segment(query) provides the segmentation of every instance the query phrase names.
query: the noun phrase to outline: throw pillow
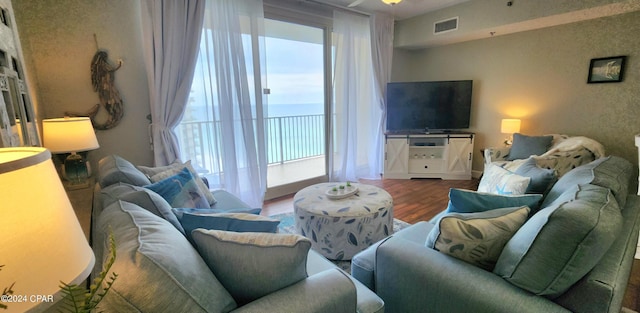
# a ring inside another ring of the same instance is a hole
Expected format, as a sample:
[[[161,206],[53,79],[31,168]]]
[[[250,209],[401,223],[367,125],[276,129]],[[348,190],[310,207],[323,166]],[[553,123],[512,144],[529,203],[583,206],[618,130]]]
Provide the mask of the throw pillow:
[[[111,270],[119,275],[110,292],[106,295],[101,304],[105,304],[108,312],[229,312],[234,310],[237,306],[231,295],[210,270],[196,249],[172,226],[161,218],[131,203],[119,201],[106,208],[96,222],[94,235],[97,240],[92,243],[96,254],[96,268],[101,270],[104,261],[103,252],[109,244],[108,233],[113,232],[117,245],[117,257]]]
[[[167,178],[160,181],[144,187],[149,189],[161,195],[172,207],[195,208],[208,208],[209,205],[197,186],[193,177],[187,168],[185,168],[176,175]]]
[[[140,187],[135,187],[140,190],[127,193],[121,196],[120,195],[120,200],[135,204],[166,220],[176,227],[180,232],[184,234],[184,229],[172,211],[172,209],[168,202],[158,194],[148,189]]]
[[[557,179],[556,171],[552,169],[548,169],[539,167],[536,162],[535,158],[528,158],[514,173],[521,176],[532,178],[526,190],[526,193],[536,193],[545,194]]]
[[[137,168],[149,177],[150,181],[154,183],[164,179],[171,176],[178,174],[182,169],[187,168],[191,174],[195,179],[195,181],[202,194],[205,196],[210,206],[215,204],[216,200],[212,193],[203,180],[199,178],[197,171],[193,167],[190,160],[184,163],[176,161],[169,165],[160,167],[152,167],[138,166]]]
[[[208,215],[216,213],[241,213],[254,214],[259,215],[261,212],[261,208],[242,208],[225,210],[215,209],[188,208],[173,208],[172,210],[174,215],[181,219],[184,213],[190,213],[196,215]]]
[[[554,298],[562,294],[591,270],[609,249],[621,230],[623,221],[617,202],[609,189],[593,185],[575,185],[572,189],[565,192],[574,196],[563,201],[555,201],[535,214],[522,226],[505,246],[493,272],[515,285],[536,295]]]
[[[552,143],[553,136],[528,136],[518,133],[513,133],[513,143],[511,147],[510,151],[506,158],[506,159],[510,161],[518,159],[524,159],[528,158],[532,155],[540,155],[544,154],[548,150]]]
[[[505,245],[513,235],[525,222],[529,213],[529,209],[526,205],[521,207],[496,209],[477,213],[449,213],[443,216],[429,234],[426,242],[426,246],[489,271],[493,269]]]
[[[180,169],[180,170],[185,167],[179,160],[175,160],[175,161],[168,165],[164,166],[149,167],[140,165],[136,166],[139,170],[145,174],[149,179],[153,176],[162,172],[164,172],[173,169]]]
[[[526,206],[530,208],[532,212],[536,212],[543,195],[537,194],[517,195],[513,196],[476,192],[468,190],[452,188],[449,193],[449,201],[447,211],[449,212],[466,213],[472,213],[486,211],[501,208]]]
[[[286,234],[240,233],[223,231],[198,229],[193,232],[193,237],[198,251],[211,270],[240,306],[305,279],[307,277],[306,266],[308,253],[311,246],[310,240],[300,235]]]
[[[187,238],[192,239],[192,231],[199,228],[206,229],[240,232],[249,232],[276,233],[280,221],[263,216],[254,214],[240,213],[213,213],[204,215],[200,215],[191,213],[181,213],[178,218],[187,235]]]
[[[501,167],[491,163],[485,165],[485,169],[477,190],[480,192],[484,192],[505,195],[519,195],[525,193],[530,183],[531,178],[518,175]]]
[[[98,182],[101,187],[104,188],[110,185],[120,182],[138,186],[142,186],[150,183],[149,179],[131,163],[125,159],[117,155],[111,155],[103,158],[99,161],[98,169]]]

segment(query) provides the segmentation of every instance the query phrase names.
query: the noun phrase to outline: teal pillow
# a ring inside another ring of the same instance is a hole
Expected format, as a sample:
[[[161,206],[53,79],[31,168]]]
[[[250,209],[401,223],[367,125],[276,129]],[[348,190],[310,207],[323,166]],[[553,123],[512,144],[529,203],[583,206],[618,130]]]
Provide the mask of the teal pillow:
[[[505,245],[513,235],[526,221],[530,210],[526,205],[521,207],[504,208],[475,213],[448,213],[439,219],[427,238],[426,246],[489,271],[493,269]]]
[[[451,188],[449,194],[449,201],[447,209],[448,212],[465,213],[472,213],[486,211],[501,208],[527,206],[533,211],[537,211],[542,195],[537,194],[521,195],[502,195],[478,192],[463,189]]]
[[[188,169],[184,168],[177,174],[152,184],[144,186],[160,195],[174,208],[178,207],[183,208],[208,208],[210,207],[204,195],[200,191],[193,177]]]
[[[529,185],[526,190],[526,193],[532,193],[545,194],[552,185],[556,182],[557,178],[555,170],[542,168],[538,166],[534,158],[529,158],[515,170],[515,174],[522,176],[531,178]]]
[[[260,215],[262,208],[241,208],[224,210],[218,209],[212,209],[190,208],[174,208],[172,209],[174,216],[175,214],[178,218],[182,218],[183,213],[190,213],[196,215],[205,215],[221,213],[243,213]]]
[[[198,229],[192,233],[197,249],[207,265],[240,306],[298,282],[306,278],[307,274],[306,268],[307,258],[311,244],[310,240],[300,235],[288,234],[242,233],[222,231]]]
[[[216,213],[201,215],[190,213],[183,213],[178,218],[187,235],[187,238],[191,239],[192,231],[199,228],[211,230],[218,230],[240,232],[276,233],[278,228],[280,221],[263,216],[254,214],[240,213]]]
[[[193,167],[190,160],[184,163],[180,163],[179,161],[175,161],[175,162],[167,166],[159,167],[152,167],[138,166],[137,168],[141,171],[148,176],[152,183],[154,183],[166,178],[177,174],[186,167],[189,170],[199,188],[200,192],[206,197],[208,202],[210,206],[215,204],[217,201],[209,189],[209,187],[204,183],[203,179],[199,177],[197,171]]]
[[[552,143],[553,136],[528,136],[518,133],[513,133],[513,142],[510,149],[509,153],[506,158],[507,160],[512,161],[518,159],[526,159],[533,155],[540,155],[544,154],[548,150]]]
[[[613,243],[622,227],[622,217],[617,202],[609,189],[593,185],[576,185],[565,193],[574,195],[561,201],[555,201],[535,214],[521,227],[506,245],[493,272],[515,285],[534,294],[554,298],[562,294],[585,275],[597,264]]]

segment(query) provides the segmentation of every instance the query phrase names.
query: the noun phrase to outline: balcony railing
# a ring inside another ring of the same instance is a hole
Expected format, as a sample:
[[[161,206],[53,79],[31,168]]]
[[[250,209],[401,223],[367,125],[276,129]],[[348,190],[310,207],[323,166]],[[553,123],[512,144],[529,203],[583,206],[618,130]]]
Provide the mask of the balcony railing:
[[[278,117],[272,117],[265,119],[267,159],[269,164],[280,164],[291,161],[324,155],[325,147],[325,122],[323,113],[316,115],[309,115]],[[176,129],[181,147],[181,151],[184,159],[190,159],[195,167],[202,167],[204,172],[212,174],[222,173],[222,165],[220,156],[225,148],[221,136],[221,126],[220,121],[182,121]]]

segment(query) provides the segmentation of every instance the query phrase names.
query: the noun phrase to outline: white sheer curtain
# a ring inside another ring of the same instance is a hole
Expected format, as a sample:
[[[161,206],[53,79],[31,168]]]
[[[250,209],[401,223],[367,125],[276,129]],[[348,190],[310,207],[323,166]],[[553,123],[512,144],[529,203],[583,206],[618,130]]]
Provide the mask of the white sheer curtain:
[[[152,124],[151,134],[154,148],[154,161],[157,166],[166,165],[179,158],[179,150],[176,136],[173,132],[173,128],[180,122],[189,94],[197,56],[204,13],[204,1],[196,0],[142,0],[141,5],[141,16],[143,35],[145,59],[149,89]]]
[[[380,137],[379,123],[381,116],[380,107],[376,100],[374,73],[372,63],[371,40],[369,18],[364,16],[340,11],[334,11],[334,43],[335,47],[334,92],[333,106],[334,120],[332,124],[332,141],[329,161],[330,167],[330,180],[335,181],[356,180],[360,178],[379,178],[380,170],[377,165],[381,156],[378,150]]]
[[[379,106],[381,114],[379,119],[376,133],[378,136],[373,144],[375,144],[375,155],[379,157],[371,163],[371,167],[377,169],[378,173],[382,173],[384,165],[383,161],[384,151],[384,133],[386,130],[385,120],[386,122],[386,86],[391,77],[391,68],[393,52],[394,28],[395,21],[393,16],[377,13],[370,17],[372,56],[375,86],[375,97],[374,102]]]
[[[218,174],[218,179],[212,181],[214,187],[223,188],[255,207],[261,206],[266,188],[267,159],[265,146],[266,140],[264,125],[266,106],[262,92],[262,86],[264,71],[260,68],[264,64],[264,18],[262,0],[207,0],[199,58],[193,84],[194,92],[202,94],[204,111],[213,126],[204,128],[207,134],[198,134],[203,138],[200,144],[205,150],[202,156],[214,161],[204,162],[210,172]]]

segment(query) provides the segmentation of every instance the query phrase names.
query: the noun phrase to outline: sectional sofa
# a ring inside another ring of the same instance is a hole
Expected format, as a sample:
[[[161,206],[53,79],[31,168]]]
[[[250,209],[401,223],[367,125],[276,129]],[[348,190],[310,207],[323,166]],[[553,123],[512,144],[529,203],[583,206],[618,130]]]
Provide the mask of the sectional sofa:
[[[191,239],[195,241],[203,238],[215,244],[207,245],[191,244],[183,226],[169,203],[157,193],[143,186],[153,185],[148,175],[167,170],[162,168],[141,168],[148,171],[146,175],[137,167],[119,156],[112,155],[100,160],[93,209],[92,245],[96,256],[96,266],[92,276],[96,277],[108,257],[109,233],[115,238],[117,256],[111,271],[119,275],[98,309],[108,312],[378,312],[384,312],[384,303],[376,294],[319,254],[311,250],[308,239],[295,235],[206,231],[195,231]],[[241,210],[256,211],[229,193],[219,190],[212,192],[213,200],[209,202],[209,209],[223,214]],[[241,241],[237,244],[227,237],[245,237],[253,241]],[[278,240],[276,245],[263,244],[265,239]]]
[[[466,225],[462,232],[464,236],[482,238],[485,233],[476,231],[483,226],[472,222],[493,223],[502,231],[509,230],[510,220],[502,219],[496,210],[474,213],[474,217],[465,219],[462,214],[449,212],[452,204],[441,214],[429,222],[418,222],[356,255],[352,261],[352,275],[373,290],[384,300],[386,312],[612,312],[620,312],[638,241],[640,197],[629,193],[629,186],[634,170],[630,162],[612,155],[569,170],[548,190],[538,206],[501,209],[512,215],[511,221],[521,218],[521,227],[516,226],[497,255],[496,263],[474,263],[464,259],[460,245],[444,245],[436,249],[438,241],[433,241],[434,236],[441,238],[446,225]],[[453,198],[456,202],[460,195],[483,197],[488,195],[456,190]],[[477,245],[485,250],[475,251],[475,257],[490,250],[488,242]]]

